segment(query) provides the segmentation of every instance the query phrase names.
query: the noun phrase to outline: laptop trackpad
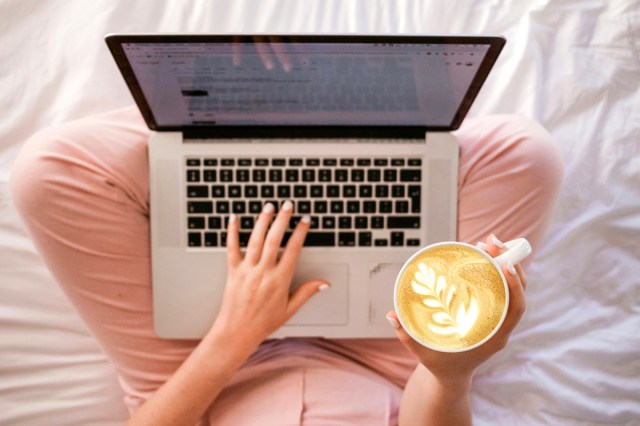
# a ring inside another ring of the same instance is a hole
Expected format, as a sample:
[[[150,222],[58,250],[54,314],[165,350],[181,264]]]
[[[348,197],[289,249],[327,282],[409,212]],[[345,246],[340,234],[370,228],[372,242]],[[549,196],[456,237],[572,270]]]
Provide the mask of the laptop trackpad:
[[[348,299],[349,295],[348,282],[348,264],[335,263],[325,264],[302,264],[298,265],[293,280],[292,289],[296,288],[301,284],[314,279],[323,279],[330,283],[331,287],[312,296],[310,300],[290,319],[287,325],[343,325],[348,323]]]

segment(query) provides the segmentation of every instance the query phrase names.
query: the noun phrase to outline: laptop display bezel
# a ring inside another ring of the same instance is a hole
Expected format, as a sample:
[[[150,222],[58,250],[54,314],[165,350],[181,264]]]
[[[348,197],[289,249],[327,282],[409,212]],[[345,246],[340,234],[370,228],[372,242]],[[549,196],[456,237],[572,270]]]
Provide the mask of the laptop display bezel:
[[[475,35],[341,35],[237,34],[214,35],[198,34],[109,34],[105,39],[109,49],[139,109],[149,128],[154,131],[183,132],[186,138],[279,138],[305,137],[326,138],[344,137],[389,138],[424,138],[426,131],[451,131],[459,128],[487,78],[506,42],[503,36]],[[280,42],[303,43],[362,43],[455,44],[488,45],[489,48],[480,66],[450,124],[446,126],[417,126],[363,125],[359,126],[347,125],[292,125],[282,126],[278,125],[268,126],[261,125],[165,126],[158,124],[141,88],[123,48],[125,43],[248,43],[264,37],[276,39]]]

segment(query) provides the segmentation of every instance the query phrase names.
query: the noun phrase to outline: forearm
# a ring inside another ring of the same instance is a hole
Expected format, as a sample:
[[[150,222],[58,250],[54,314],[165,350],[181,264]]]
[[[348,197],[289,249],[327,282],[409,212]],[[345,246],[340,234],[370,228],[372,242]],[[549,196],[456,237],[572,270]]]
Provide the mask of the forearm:
[[[423,366],[419,365],[410,378],[405,388],[400,408],[399,426],[444,425],[471,425],[471,414],[468,397],[471,384],[471,377],[447,381],[439,380]]]
[[[132,426],[145,425],[193,425],[197,423],[237,370],[255,350],[255,344],[251,342],[240,342],[222,331],[212,330],[202,341],[174,374],[134,415],[126,425]]]

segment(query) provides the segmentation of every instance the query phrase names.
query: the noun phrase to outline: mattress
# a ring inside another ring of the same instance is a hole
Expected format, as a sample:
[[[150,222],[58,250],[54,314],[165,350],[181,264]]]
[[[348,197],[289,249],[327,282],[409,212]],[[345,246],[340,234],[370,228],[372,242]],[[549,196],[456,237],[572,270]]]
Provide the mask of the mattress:
[[[334,33],[503,34],[508,41],[502,56],[469,114],[518,113],[537,119],[550,131],[564,158],[567,173],[548,234],[537,252],[528,275],[527,310],[508,347],[480,368],[473,384],[471,403],[476,425],[640,425],[640,4],[637,0],[467,0],[432,1],[408,0],[261,0],[128,1],[124,0],[58,1],[3,0],[0,4],[0,217],[0,425],[117,425],[127,416],[114,371],[53,280],[32,246],[7,191],[10,167],[23,142],[37,130],[56,123],[130,104],[131,98],[102,40],[110,32],[239,33],[243,32]]]

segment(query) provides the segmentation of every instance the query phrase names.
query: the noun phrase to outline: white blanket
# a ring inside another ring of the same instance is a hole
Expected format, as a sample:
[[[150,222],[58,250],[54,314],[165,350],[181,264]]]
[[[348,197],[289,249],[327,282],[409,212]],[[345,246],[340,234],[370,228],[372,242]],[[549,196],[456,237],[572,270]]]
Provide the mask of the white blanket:
[[[550,131],[565,157],[566,178],[547,239],[539,249],[529,274],[528,309],[507,350],[482,367],[473,386],[472,403],[476,425],[640,424],[640,5],[638,0],[450,0],[446,1],[376,0],[253,0],[135,1],[125,0],[63,1],[4,0],[0,2],[0,265],[0,425],[116,425],[126,416],[114,372],[36,255],[8,195],[9,169],[23,141],[37,130],[51,124],[125,105],[133,102],[102,40],[108,32],[446,33],[496,33],[505,35],[509,43],[470,114],[519,113],[539,119]]]

